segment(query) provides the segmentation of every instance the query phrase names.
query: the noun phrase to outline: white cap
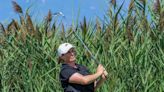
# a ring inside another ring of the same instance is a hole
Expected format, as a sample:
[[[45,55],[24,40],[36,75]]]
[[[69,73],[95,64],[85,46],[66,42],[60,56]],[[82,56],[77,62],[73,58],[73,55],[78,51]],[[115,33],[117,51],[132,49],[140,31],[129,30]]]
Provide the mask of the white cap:
[[[66,54],[71,48],[75,48],[74,47],[72,44],[68,43],[64,43],[60,45],[59,46],[57,51],[58,53],[59,58],[61,56],[63,55],[61,54]]]

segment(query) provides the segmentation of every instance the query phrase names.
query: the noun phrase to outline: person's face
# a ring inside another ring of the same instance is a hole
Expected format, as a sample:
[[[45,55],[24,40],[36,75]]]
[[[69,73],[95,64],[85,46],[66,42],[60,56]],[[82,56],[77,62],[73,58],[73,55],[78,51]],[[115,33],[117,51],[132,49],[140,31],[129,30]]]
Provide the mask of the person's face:
[[[62,55],[61,57],[64,61],[65,62],[74,62],[76,60],[75,56],[75,52],[74,48],[71,48],[67,53]]]

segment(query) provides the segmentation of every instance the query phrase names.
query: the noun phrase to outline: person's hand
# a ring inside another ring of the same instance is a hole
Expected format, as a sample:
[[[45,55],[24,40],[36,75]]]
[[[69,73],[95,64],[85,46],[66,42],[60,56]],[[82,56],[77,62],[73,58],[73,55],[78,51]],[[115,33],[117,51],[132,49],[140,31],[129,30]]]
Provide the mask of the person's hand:
[[[100,63],[97,68],[97,69],[96,73],[100,73],[98,74],[102,75],[104,71],[104,68]]]
[[[107,78],[108,73],[104,68],[104,71],[101,77],[102,77],[103,80],[106,80]]]

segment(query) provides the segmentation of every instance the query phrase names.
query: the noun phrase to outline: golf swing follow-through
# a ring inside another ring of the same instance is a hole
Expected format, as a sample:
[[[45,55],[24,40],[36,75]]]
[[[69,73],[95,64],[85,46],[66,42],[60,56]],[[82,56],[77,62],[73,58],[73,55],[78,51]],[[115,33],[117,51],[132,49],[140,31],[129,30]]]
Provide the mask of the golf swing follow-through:
[[[62,63],[59,78],[61,82],[61,84],[64,90],[64,92],[93,92],[100,86],[101,86],[106,79],[106,77],[108,74],[106,70],[105,70],[103,66],[96,61],[98,65],[96,72],[96,73],[91,74],[88,69],[84,66],[76,63],[76,55],[75,46],[69,43],[62,43],[58,48],[58,54],[59,58],[58,59],[58,63]],[[92,59],[93,59],[93,55],[84,43],[82,44],[85,45],[85,48],[88,49],[89,53],[92,55]],[[100,80],[96,80],[100,77],[102,78]]]

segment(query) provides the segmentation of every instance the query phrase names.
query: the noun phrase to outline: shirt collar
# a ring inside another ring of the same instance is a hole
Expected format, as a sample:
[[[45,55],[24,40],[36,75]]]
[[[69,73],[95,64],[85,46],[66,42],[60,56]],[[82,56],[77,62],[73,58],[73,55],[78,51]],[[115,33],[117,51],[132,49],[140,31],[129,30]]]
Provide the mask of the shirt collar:
[[[71,67],[69,64],[63,63],[62,66],[63,68],[68,67],[74,68],[75,67]],[[78,67],[76,68],[74,69],[80,69],[80,65],[76,63],[74,64]]]

